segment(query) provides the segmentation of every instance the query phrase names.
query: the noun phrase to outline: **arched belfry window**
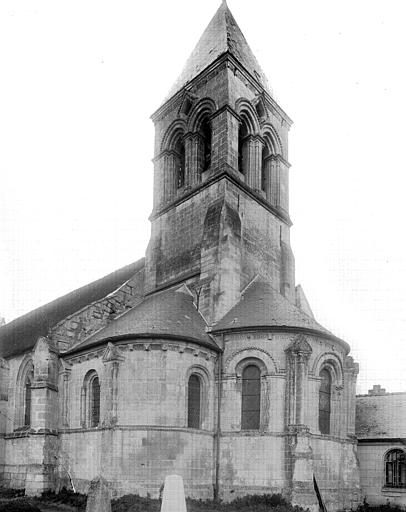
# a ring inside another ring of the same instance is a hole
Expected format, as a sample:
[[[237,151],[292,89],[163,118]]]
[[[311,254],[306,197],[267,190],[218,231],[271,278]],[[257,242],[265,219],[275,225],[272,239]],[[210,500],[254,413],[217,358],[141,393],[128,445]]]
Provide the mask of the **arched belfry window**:
[[[239,127],[238,136],[238,168],[239,172],[245,175],[246,174],[247,156],[247,143],[248,129],[246,124],[243,120]]]
[[[199,375],[193,374],[189,377],[188,384],[188,388],[187,392],[188,396],[188,428],[201,428],[201,381]]]
[[[211,128],[211,124],[209,119],[205,118],[202,123],[201,129],[200,129],[203,140],[203,148],[202,146],[203,154],[203,171],[207,171],[211,164],[211,139],[212,133]]]
[[[33,380],[33,371],[31,370],[27,375],[25,380],[24,387],[24,426],[31,426],[31,405],[32,401],[31,392],[31,388]]]
[[[81,401],[81,422],[83,427],[97,427],[100,422],[100,383],[98,375],[96,371],[92,370],[87,373],[83,383]]]
[[[332,381],[330,372],[325,368],[320,371],[320,376],[321,380],[319,392],[319,429],[322,434],[330,434],[330,427],[331,405],[331,393]]]
[[[175,145],[176,161],[176,187],[179,188],[183,187],[185,182],[185,146],[183,141],[180,137]]]
[[[400,449],[395,449],[388,452],[385,457],[385,487],[406,488],[406,455],[404,451]]]
[[[260,426],[260,401],[261,397],[260,374],[260,369],[255,365],[250,364],[243,369],[242,376],[242,399],[241,422],[241,430],[258,430]]]

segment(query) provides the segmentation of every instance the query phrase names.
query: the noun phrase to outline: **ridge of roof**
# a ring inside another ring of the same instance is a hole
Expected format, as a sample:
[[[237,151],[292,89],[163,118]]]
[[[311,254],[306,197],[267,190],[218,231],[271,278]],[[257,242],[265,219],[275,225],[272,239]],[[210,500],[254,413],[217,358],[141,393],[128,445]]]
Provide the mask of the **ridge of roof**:
[[[226,2],[222,2],[218,9],[206,28],[189,57],[181,73],[175,82],[165,100],[168,100],[219,57],[223,54],[228,52],[236,58],[242,65],[264,88],[272,97],[272,91],[268,83],[266,76],[249,46],[241,30],[235,20]]]
[[[266,327],[295,329],[313,331],[345,344],[347,346],[346,342],[337,337],[292,303],[272,287],[270,283],[263,281],[253,280],[241,295],[239,302],[221,319],[212,327],[211,332],[239,330],[253,328],[262,328]]]
[[[98,331],[82,342],[65,352],[66,355],[88,349],[103,342],[141,337],[177,338],[194,342],[218,351],[219,348],[206,331],[207,325],[203,317],[196,308],[193,302],[193,297],[181,290],[172,288],[149,295],[141,302],[116,318],[109,325]]]
[[[99,279],[70,292],[17,318],[0,327],[0,357],[6,358],[20,354],[33,348],[38,338],[47,335],[50,329],[66,318],[90,304],[105,297],[125,283],[133,275],[144,267],[145,257],[123,267]]]

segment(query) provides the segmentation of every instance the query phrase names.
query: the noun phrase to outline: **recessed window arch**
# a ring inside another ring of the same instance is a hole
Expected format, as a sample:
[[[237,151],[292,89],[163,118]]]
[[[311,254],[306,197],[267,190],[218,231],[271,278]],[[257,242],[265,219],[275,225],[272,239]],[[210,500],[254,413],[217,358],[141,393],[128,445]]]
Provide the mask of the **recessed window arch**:
[[[32,408],[32,387],[34,380],[34,368],[32,359],[30,356],[26,356],[22,362],[17,376],[16,387],[15,405],[14,426],[15,429],[24,429],[31,426]]]
[[[201,428],[201,420],[202,392],[202,382],[200,377],[197,373],[193,373],[189,376],[187,390],[188,404],[187,411],[188,415],[187,420],[187,426],[190,428]]]
[[[331,402],[332,378],[330,371],[326,368],[322,368],[319,375],[321,379],[319,391],[319,427],[320,433],[325,434],[330,434]]]
[[[248,142],[247,138],[249,133],[247,125],[244,120],[239,124],[238,137],[238,170],[241,174],[245,175],[247,171],[247,162]]]
[[[91,370],[86,374],[82,388],[81,403],[81,422],[83,427],[97,427],[100,423],[100,383],[98,375],[95,370]]]
[[[399,449],[393,449],[386,453],[385,458],[385,486],[395,488],[406,488],[406,454],[403,450]]]
[[[31,412],[32,408],[31,406],[32,402],[31,389],[33,381],[34,375],[32,368],[26,376],[24,384],[25,391],[24,396],[24,426],[27,427],[31,425]]]
[[[243,368],[242,375],[242,393],[241,416],[241,430],[259,430],[260,426],[260,414],[261,392],[261,372],[259,367],[255,364],[248,364]]]

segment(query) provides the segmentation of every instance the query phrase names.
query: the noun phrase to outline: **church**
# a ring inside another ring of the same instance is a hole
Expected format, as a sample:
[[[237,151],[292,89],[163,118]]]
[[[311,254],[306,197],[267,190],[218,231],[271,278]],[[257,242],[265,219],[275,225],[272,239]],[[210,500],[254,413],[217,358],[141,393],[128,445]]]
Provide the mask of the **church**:
[[[356,381],[359,367],[350,354],[350,345],[317,323],[302,288],[295,283],[295,262],[290,243],[288,135],[292,120],[276,101],[265,76],[224,0],[200,39],[164,103],[151,115],[155,128],[153,211],[151,215],[151,236],[144,258],[0,327],[0,484],[23,489],[31,495],[68,486],[83,494],[94,477],[102,474],[116,496],[132,493],[157,497],[166,475],[181,474],[188,497],[229,500],[249,494],[281,493],[294,503],[315,511],[320,509],[316,489],[329,511],[356,508],[364,496],[356,433]],[[391,488],[404,489],[404,451],[397,445],[391,452]],[[368,421],[368,413],[360,421]]]

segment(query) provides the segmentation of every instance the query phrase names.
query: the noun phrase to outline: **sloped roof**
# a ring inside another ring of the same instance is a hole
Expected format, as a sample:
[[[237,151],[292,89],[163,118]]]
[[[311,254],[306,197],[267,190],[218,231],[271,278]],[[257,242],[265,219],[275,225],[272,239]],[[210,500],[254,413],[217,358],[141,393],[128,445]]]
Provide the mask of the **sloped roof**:
[[[264,327],[283,327],[305,329],[319,332],[330,337],[337,339],[332,333],[323,327],[312,318],[294,305],[284,297],[267,282],[259,281],[254,281],[251,285],[247,287],[240,300],[212,329],[213,332],[220,331]]]
[[[194,306],[192,297],[188,292],[168,290],[159,292],[145,298],[145,300],[120,316],[107,326],[99,331],[77,346],[72,348],[68,353],[76,352],[89,348],[102,342],[128,338],[147,337],[156,337],[177,338],[196,342],[202,345],[218,350],[217,346],[206,332],[206,323]]]
[[[47,335],[50,329],[65,318],[86,306],[105,297],[123,284],[144,266],[144,257],[102,278],[69,293],[18,318],[0,327],[0,357],[7,358],[24,352],[33,348],[38,338]]]
[[[228,52],[233,55],[256,80],[271,94],[267,79],[228,7],[224,0],[210,22],[187,61],[185,67],[170,91],[167,98],[170,98],[208,66],[224,53]]]

